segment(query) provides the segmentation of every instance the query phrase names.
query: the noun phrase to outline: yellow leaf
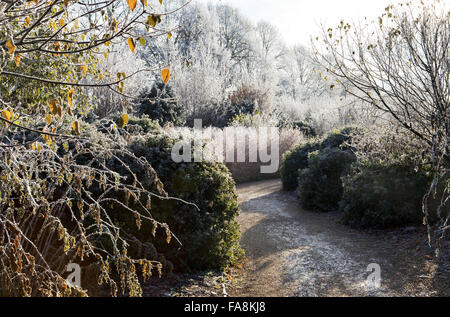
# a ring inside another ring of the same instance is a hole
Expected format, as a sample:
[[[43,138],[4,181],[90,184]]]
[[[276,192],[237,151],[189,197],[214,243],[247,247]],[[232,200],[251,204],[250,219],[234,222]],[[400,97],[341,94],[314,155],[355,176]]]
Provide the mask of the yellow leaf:
[[[45,118],[46,121],[48,125],[50,125],[52,120],[52,115],[51,114],[47,114]]]
[[[128,5],[131,11],[132,11],[136,8],[137,2],[137,0],[127,0]]]
[[[16,47],[13,43],[11,39],[8,39],[6,43],[6,47],[9,49],[9,53],[12,54],[13,54],[16,49]]]
[[[55,22],[53,21],[52,20],[51,25],[54,30],[57,30],[57,26]]]
[[[142,46],[145,46],[146,42],[145,38],[141,37],[140,36],[139,41]]]
[[[68,7],[69,1],[70,0],[64,0],[64,4],[67,8]]]
[[[122,115],[119,121],[119,125],[122,129],[123,128],[128,124],[129,118],[128,114],[122,114]]]
[[[19,66],[20,64],[21,59],[21,55],[19,54],[15,56],[15,60],[16,66]]]
[[[163,80],[165,84],[167,84],[170,78],[170,70],[168,68],[161,70],[161,75]]]
[[[170,31],[168,34],[168,38],[169,40],[172,36],[172,33]]]
[[[81,67],[81,70],[84,75],[86,75],[87,71],[87,67],[88,66],[84,65],[79,66]]]
[[[59,106],[57,108],[57,113],[60,118],[62,117],[62,108],[63,107]]]
[[[24,27],[25,26],[26,28],[27,24],[28,26],[31,20],[31,18],[29,17],[25,17]]]
[[[42,134],[42,138],[46,141],[46,144],[50,146],[52,142],[51,136],[50,136],[46,134]],[[42,131],[42,132],[46,132],[46,131],[45,127]]]
[[[141,0],[141,2],[143,6],[147,6],[148,4],[147,0]]]
[[[50,99],[49,106],[50,110],[53,115],[56,115],[58,112],[57,105],[58,107],[58,100],[56,99],[52,99],[51,101]]]
[[[11,113],[7,110],[3,110],[2,113],[2,117],[5,119],[10,121],[11,117]]]
[[[79,126],[79,124],[77,120],[76,120],[72,122],[72,127],[76,134],[79,135],[80,135]]]
[[[128,45],[130,49],[133,53],[135,52],[135,48],[136,48],[134,41],[132,38],[129,38],[128,41]]]
[[[159,2],[162,6],[163,3],[163,0],[159,0]]]
[[[153,15],[149,15],[147,19],[147,22],[150,26],[155,27],[156,25],[156,24],[153,18]]]
[[[68,95],[68,103],[70,107],[73,105],[73,97],[74,89],[70,89],[72,90],[69,90]]]
[[[147,17],[147,22],[150,26],[154,27],[159,23],[161,22],[161,16],[156,14],[152,14]]]
[[[44,139],[46,140],[46,144],[50,146],[52,143],[52,138],[50,136],[46,135],[45,135]]]
[[[61,27],[62,27],[66,24],[65,23],[64,19],[59,19],[59,21],[58,22]]]

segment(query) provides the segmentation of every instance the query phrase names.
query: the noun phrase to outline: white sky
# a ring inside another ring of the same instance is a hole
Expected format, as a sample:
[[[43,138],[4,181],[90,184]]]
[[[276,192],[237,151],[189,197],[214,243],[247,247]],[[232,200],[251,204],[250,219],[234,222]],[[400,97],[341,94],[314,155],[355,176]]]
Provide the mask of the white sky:
[[[298,43],[308,45],[310,36],[316,37],[320,32],[319,26],[322,22],[328,27],[334,27],[342,20],[349,22],[366,16],[370,19],[376,18],[384,12],[384,8],[390,4],[400,3],[404,1],[396,0],[193,0],[206,3],[209,2],[220,2],[229,4],[235,7],[252,21],[256,23],[261,20],[265,20],[275,25],[284,36],[286,43],[292,45]]]

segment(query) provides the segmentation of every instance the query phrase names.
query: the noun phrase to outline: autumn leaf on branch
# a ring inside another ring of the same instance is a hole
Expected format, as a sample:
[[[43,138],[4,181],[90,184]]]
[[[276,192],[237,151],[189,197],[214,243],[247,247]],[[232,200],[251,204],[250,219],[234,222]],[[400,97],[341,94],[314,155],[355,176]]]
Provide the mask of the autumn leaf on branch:
[[[14,45],[12,40],[10,39],[6,42],[6,46],[8,49],[10,54],[13,54],[16,49],[16,46]]]
[[[134,41],[133,38],[129,38],[128,41],[128,45],[130,50],[134,53],[135,53],[135,50],[136,46]]]
[[[166,68],[162,70],[161,73],[162,78],[165,84],[167,84],[170,79],[170,70],[167,68]]]
[[[137,0],[127,0],[128,5],[131,11],[135,11],[133,10],[135,9],[137,4]]]
[[[68,100],[67,98],[69,106],[72,107],[73,103],[73,97],[74,89],[71,89],[68,93]]]
[[[123,128],[128,124],[129,118],[128,114],[122,114],[121,118],[119,120],[119,125],[122,129]]]
[[[79,124],[80,123],[76,120],[72,122],[72,127],[76,134],[79,135],[80,135]]]

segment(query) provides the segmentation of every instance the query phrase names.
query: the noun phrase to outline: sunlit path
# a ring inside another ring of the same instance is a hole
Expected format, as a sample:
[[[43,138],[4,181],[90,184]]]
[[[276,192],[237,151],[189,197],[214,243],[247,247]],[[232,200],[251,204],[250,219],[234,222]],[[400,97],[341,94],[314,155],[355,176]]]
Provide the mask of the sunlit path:
[[[240,185],[238,191],[242,211],[239,219],[242,233],[241,243],[246,252],[248,261],[244,266],[237,288],[230,294],[238,296],[422,296],[445,295],[439,292],[449,292],[444,280],[439,282],[429,278],[434,268],[415,244],[417,240],[424,237],[419,229],[415,234],[404,234],[398,239],[394,239],[397,233],[393,231],[374,233],[353,230],[336,222],[340,216],[335,213],[318,213],[302,210],[298,207],[298,202],[293,194],[281,191],[281,183],[278,179]],[[370,272],[365,271],[370,263],[378,263],[381,269],[381,288],[371,288],[367,286],[366,279]]]

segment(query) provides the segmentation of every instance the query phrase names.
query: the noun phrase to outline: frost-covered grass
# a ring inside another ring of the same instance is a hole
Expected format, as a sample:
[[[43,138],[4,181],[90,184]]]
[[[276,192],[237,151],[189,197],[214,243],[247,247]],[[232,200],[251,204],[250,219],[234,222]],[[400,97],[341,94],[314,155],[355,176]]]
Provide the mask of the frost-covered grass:
[[[275,129],[276,133],[265,133],[266,128],[258,129],[260,128],[236,127],[230,128],[237,133],[233,141],[226,133],[227,128],[223,129],[209,127],[202,130],[202,135],[189,128],[177,128],[171,127],[164,130],[172,137],[180,136],[186,140],[197,140],[198,143],[203,145],[203,158],[207,160],[213,160],[224,162],[232,174],[237,183],[269,178],[279,177],[279,167],[282,155],[298,144],[304,142],[306,139],[299,130],[288,128]],[[276,167],[276,171],[272,173],[261,173],[261,166],[267,166],[271,164]],[[270,163],[263,159],[266,154],[270,157]]]

